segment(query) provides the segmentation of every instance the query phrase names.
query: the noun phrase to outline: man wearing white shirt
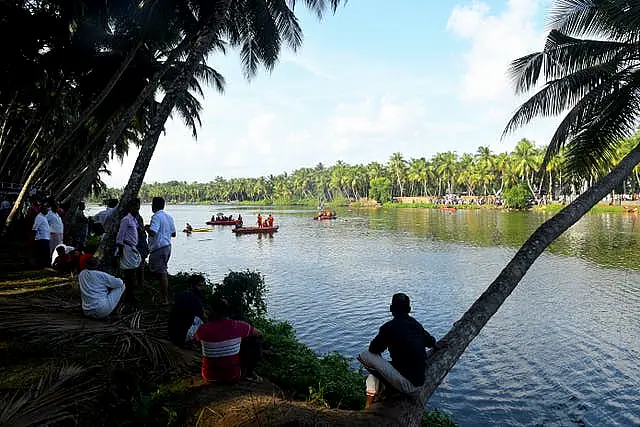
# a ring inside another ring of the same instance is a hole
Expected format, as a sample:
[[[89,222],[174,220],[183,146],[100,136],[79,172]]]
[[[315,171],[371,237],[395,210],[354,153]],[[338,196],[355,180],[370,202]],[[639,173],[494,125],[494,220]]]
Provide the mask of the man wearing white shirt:
[[[161,197],[154,197],[152,200],[152,210],[154,213],[151,219],[151,223],[146,229],[149,236],[149,248],[150,252],[149,259],[149,265],[151,272],[159,275],[162,296],[165,304],[168,303],[168,272],[167,268],[169,259],[171,254],[171,238],[176,237],[176,231],[174,221],[172,217],[164,212],[165,200]]]
[[[37,267],[42,268],[50,267],[50,259],[51,253],[49,252],[50,248],[50,230],[46,215],[48,211],[46,204],[40,204],[38,214],[35,218],[32,230],[34,233],[34,244],[33,248],[34,254],[34,260]]]
[[[57,212],[58,208],[57,204],[53,203],[52,202],[50,211],[46,215],[46,219],[49,225],[50,232],[49,249],[50,251],[49,256],[51,256],[55,250],[57,246],[63,243],[64,229],[63,221],[62,220]]]
[[[100,231],[96,234],[102,235],[107,228],[107,223],[112,215],[116,210],[118,203],[118,199],[107,199],[107,207],[93,216],[93,220],[94,224],[99,224],[98,228]]]
[[[79,273],[78,278],[81,293],[82,307],[84,314],[89,317],[100,319],[108,317],[116,308],[125,290],[125,286],[122,280],[106,273],[98,270],[99,263],[97,258],[91,257],[86,262],[86,268]]]

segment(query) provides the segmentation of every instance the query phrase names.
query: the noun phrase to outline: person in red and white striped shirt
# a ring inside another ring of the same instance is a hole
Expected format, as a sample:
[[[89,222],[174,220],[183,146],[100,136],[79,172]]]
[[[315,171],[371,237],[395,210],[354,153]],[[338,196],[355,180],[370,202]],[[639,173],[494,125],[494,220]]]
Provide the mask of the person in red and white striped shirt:
[[[201,343],[202,353],[202,364],[201,373],[204,380],[208,382],[227,383],[235,382],[244,377],[248,380],[260,383],[261,379],[253,372],[261,356],[260,344],[256,341],[256,337],[262,337],[262,332],[248,323],[238,320],[234,320],[228,317],[229,312],[228,303],[222,298],[212,308],[210,320],[198,328],[195,338]]]

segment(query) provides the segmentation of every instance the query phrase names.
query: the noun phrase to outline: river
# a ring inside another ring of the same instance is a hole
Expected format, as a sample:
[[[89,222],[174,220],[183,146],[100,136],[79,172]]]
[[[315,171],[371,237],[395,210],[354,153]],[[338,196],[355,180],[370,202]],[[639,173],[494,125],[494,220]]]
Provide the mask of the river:
[[[187,221],[197,228],[215,213],[242,214],[246,223],[253,222],[258,212],[273,213],[281,229],[272,236],[232,234],[231,227],[215,227],[211,233],[179,234],[175,241],[169,271],[204,271],[212,281],[219,281],[231,270],[256,270],[264,274],[269,290],[267,299],[270,315],[293,323],[301,340],[320,353],[336,351],[351,357],[366,348],[380,325],[390,318],[388,307],[392,293],[405,292],[412,298],[413,314],[436,338],[444,335],[497,275],[532,231],[549,216],[535,213],[511,213],[487,210],[461,210],[454,212],[423,209],[383,209],[372,211],[338,211],[339,220],[318,222],[312,220],[313,211],[298,209],[264,209],[229,206],[169,206],[166,211],[174,217],[180,230]],[[540,257],[508,299],[466,351],[428,403],[450,414],[462,426],[489,425],[560,425],[619,426],[640,425],[640,228],[637,216],[621,214],[589,214],[570,229]],[[149,206],[144,206],[141,213],[147,222],[151,214]]]

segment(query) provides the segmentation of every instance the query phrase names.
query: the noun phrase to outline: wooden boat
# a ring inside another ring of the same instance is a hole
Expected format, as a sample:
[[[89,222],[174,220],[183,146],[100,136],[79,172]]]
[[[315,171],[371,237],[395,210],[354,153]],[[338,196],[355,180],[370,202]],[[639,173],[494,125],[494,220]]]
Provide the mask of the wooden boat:
[[[207,221],[206,224],[209,225],[235,225],[241,222],[240,220],[215,220],[213,221]]]
[[[457,208],[455,207],[451,207],[443,206],[439,208],[441,209],[439,210],[444,211],[449,211],[453,212],[457,210]]]
[[[337,215],[317,215],[312,218],[315,220],[332,220],[337,218]]]
[[[233,232],[237,234],[247,234],[268,233],[277,232],[280,226],[266,227],[259,227],[251,226],[249,227],[241,227],[232,229]]]

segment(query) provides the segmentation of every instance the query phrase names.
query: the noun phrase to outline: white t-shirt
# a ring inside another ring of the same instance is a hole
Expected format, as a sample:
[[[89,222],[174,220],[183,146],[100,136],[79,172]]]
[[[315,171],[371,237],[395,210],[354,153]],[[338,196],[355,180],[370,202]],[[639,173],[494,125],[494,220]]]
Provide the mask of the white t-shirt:
[[[32,230],[36,232],[35,236],[35,240],[50,240],[50,229],[49,224],[45,216],[41,212],[35,217],[34,224]]]
[[[158,210],[151,218],[150,229],[156,233],[155,236],[149,236],[149,250],[152,251],[171,245],[171,241],[172,235],[176,233],[175,225],[173,218],[162,210]]]
[[[78,278],[81,295],[82,305],[83,311],[88,312],[100,309],[105,305],[110,288],[120,288],[123,284],[122,280],[102,271],[85,269],[79,273]]]
[[[52,233],[64,233],[64,226],[62,220],[59,215],[55,212],[49,211],[47,215],[46,214],[46,219],[49,225],[50,231]]]

